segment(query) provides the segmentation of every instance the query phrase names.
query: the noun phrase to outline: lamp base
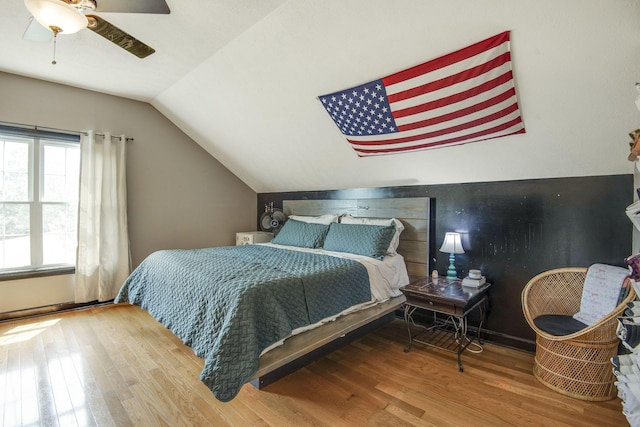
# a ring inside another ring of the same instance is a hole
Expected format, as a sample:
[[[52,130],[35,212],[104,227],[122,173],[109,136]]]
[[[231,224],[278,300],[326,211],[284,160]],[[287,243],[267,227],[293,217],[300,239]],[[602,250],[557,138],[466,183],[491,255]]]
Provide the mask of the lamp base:
[[[449,260],[449,265],[448,267],[446,279],[449,280],[456,280],[458,279],[457,274],[454,263],[455,259],[455,255],[452,253],[450,253]]]

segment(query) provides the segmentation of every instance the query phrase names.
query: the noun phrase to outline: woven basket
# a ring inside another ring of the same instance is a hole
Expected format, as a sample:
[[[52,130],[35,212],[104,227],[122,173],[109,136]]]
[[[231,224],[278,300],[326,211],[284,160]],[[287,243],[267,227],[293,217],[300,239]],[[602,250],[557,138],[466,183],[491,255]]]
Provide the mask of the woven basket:
[[[541,383],[562,394],[583,400],[594,401],[610,400],[617,395],[610,359],[617,354],[619,341],[616,336],[617,317],[621,315],[626,307],[626,303],[632,301],[636,297],[633,287],[629,286],[629,294],[625,300],[609,314],[602,319],[578,332],[564,336],[554,336],[537,328],[533,322],[536,317],[546,314],[572,315],[579,310],[582,288],[586,274],[587,268],[566,268],[548,271],[535,276],[525,287],[522,294],[522,305],[526,320],[536,333],[536,352],[533,371],[534,375]]]

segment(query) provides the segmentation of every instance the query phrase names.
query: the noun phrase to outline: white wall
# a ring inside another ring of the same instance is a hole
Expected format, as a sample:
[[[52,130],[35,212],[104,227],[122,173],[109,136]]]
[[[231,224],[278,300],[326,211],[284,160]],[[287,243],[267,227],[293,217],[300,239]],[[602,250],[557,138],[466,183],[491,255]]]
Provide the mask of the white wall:
[[[640,80],[640,2],[634,0],[603,1],[599,0],[397,0],[290,0],[254,25],[155,99],[153,104],[257,192],[267,192],[489,181],[631,173],[632,167],[626,158],[629,149],[627,133],[638,126],[640,114],[633,102],[636,95],[634,84]],[[359,159],[319,103],[317,96],[358,85],[459,49],[510,29],[514,72],[526,134],[442,149]]]
[[[145,103],[4,73],[0,73],[0,121],[27,124],[71,130],[92,129],[126,135],[136,140],[127,145],[128,214],[133,267],[154,250],[172,248],[191,248],[230,245],[235,244],[235,232],[254,230],[256,225],[256,193],[247,186],[151,106]],[[72,301],[73,283],[70,276],[54,276],[47,278],[0,282],[0,311],[8,311]]]

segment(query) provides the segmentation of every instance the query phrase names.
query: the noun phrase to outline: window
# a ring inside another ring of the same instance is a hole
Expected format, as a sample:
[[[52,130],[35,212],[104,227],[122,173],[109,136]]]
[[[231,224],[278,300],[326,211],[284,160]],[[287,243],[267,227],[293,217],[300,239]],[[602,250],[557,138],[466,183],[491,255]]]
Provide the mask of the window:
[[[80,153],[79,136],[0,126],[0,273],[59,267],[75,266]]]

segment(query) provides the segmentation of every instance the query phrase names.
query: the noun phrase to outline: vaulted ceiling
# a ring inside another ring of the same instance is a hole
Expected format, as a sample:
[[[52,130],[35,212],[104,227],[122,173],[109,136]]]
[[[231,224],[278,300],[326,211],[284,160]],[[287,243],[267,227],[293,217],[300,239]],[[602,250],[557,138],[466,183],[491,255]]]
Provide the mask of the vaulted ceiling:
[[[105,13],[100,16],[155,48],[156,53],[141,60],[87,30],[58,37],[56,65],[51,65],[52,45],[21,39],[30,16],[22,0],[2,0],[0,19],[0,70],[36,78],[148,102],[257,192],[328,189],[630,173],[627,133],[638,126],[640,115],[635,105],[635,82],[640,80],[640,3],[635,0],[600,1],[594,0],[541,1],[507,0],[401,0],[392,2],[383,0],[235,0],[166,0],[172,12],[167,15]],[[354,86],[451,52],[506,30],[511,30],[511,49],[517,91],[527,133],[454,147],[403,154],[363,158],[357,156],[321,106],[316,96]]]

